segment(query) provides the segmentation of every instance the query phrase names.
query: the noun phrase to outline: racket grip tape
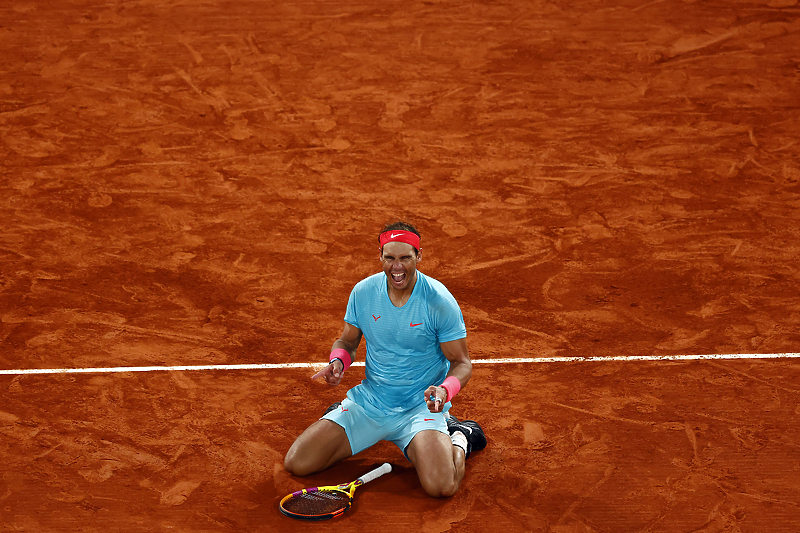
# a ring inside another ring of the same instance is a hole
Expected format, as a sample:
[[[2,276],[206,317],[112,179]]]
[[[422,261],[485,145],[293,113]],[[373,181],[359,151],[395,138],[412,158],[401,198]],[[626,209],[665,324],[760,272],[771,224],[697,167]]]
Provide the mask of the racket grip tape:
[[[391,472],[392,468],[391,464],[386,463],[360,477],[358,480],[365,484],[387,473]]]
[[[315,487],[311,488],[306,488],[292,493],[291,496],[295,498],[301,496],[305,493],[311,494],[319,491],[319,487]]]

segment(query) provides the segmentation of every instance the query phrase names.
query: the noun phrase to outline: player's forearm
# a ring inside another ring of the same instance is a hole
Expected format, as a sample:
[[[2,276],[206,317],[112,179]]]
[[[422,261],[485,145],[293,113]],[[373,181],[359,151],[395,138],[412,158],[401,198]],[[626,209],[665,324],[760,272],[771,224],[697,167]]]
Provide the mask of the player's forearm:
[[[441,384],[431,386],[425,392],[425,399],[428,403],[429,409],[433,412],[439,412],[443,403],[451,400],[456,396],[471,377],[472,371],[472,365],[468,358],[451,360],[451,365],[447,375]]]
[[[339,349],[343,349],[350,354],[351,361],[355,361],[355,357],[357,349],[357,345],[353,346],[346,341],[340,338],[333,343],[331,350],[332,351]]]
[[[468,360],[466,361],[451,361],[451,365],[447,375],[447,377],[454,377],[458,379],[462,388],[465,386],[472,376],[472,363]]]

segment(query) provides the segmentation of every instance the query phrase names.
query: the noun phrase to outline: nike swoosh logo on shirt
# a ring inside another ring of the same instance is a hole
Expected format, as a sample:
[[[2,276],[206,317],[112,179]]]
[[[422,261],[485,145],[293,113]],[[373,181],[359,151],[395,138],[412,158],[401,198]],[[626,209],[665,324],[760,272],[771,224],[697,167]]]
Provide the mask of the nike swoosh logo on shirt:
[[[412,322],[410,323],[410,327],[415,327],[420,325],[423,323],[419,323],[415,324]]]

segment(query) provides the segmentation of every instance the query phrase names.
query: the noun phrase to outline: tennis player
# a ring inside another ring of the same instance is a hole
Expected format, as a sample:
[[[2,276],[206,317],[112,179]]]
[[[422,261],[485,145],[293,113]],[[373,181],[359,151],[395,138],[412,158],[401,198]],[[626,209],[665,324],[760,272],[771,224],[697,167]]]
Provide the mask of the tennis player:
[[[394,442],[415,467],[424,490],[433,497],[451,496],[457,491],[465,473],[465,461],[472,452],[483,449],[488,442],[478,422],[470,420],[460,421],[448,413],[454,398],[471,377],[472,367],[467,347],[465,322],[456,300],[442,283],[416,270],[422,256],[419,232],[410,224],[397,222],[386,226],[379,238],[383,272],[372,275],[356,284],[349,297],[341,337],[333,343],[329,364],[312,378],[323,378],[331,386],[339,385],[344,374],[353,361],[362,338],[366,339],[365,379],[347,392],[345,399],[330,406],[323,416],[306,429],[291,446],[284,460],[286,470],[296,475],[306,475],[320,471],[383,440]]]

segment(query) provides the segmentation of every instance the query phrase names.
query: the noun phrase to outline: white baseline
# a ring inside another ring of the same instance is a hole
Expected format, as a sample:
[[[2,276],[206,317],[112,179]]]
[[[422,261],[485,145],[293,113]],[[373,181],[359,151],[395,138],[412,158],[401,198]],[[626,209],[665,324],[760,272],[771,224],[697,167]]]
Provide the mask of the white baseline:
[[[650,361],[683,361],[708,360],[776,359],[800,358],[800,353],[767,353],[765,354],[715,354],[693,355],[657,355],[596,357],[560,357],[475,359],[471,362],[476,365],[487,364],[523,364],[568,363],[619,362]],[[222,371],[245,370],[300,369],[321,369],[326,363],[322,362],[312,363],[304,362],[302,363],[255,364],[216,365],[143,366],[78,368],[22,369],[0,370],[0,375],[30,375],[53,374],[146,372],[169,371]],[[351,365],[357,367],[365,366],[363,362],[355,362]]]

